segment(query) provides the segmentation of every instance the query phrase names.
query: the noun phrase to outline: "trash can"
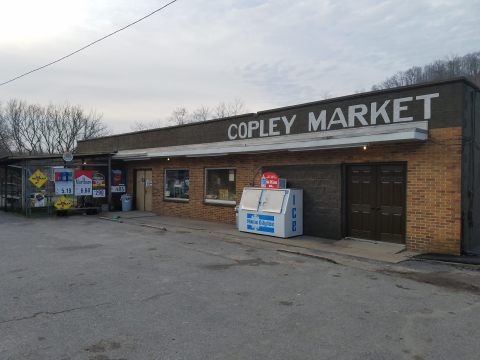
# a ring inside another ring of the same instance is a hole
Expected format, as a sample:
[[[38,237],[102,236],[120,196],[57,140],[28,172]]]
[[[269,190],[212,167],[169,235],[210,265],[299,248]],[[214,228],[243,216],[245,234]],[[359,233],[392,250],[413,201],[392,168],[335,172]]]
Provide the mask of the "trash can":
[[[124,194],[121,196],[122,210],[122,211],[126,212],[127,211],[131,211],[132,209],[132,195],[128,194]]]

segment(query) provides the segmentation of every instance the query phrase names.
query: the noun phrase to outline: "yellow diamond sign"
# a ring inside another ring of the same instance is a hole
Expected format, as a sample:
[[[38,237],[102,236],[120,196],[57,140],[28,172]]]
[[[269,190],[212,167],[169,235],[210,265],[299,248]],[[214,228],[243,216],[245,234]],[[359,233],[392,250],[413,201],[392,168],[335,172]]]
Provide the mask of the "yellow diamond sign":
[[[38,188],[42,187],[48,179],[47,179],[46,175],[42,173],[38,168],[29,178],[29,181]]]
[[[73,204],[73,202],[68,198],[62,195],[58,199],[54,204],[55,207],[60,210],[65,210],[70,208]]]

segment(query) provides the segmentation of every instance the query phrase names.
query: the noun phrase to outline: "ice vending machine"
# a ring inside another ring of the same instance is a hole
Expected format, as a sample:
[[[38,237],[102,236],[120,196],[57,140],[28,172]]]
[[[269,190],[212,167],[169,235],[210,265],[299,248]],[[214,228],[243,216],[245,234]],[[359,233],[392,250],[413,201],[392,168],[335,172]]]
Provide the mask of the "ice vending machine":
[[[299,189],[275,189],[246,187],[243,191],[240,204],[238,209],[239,223],[239,230],[242,231],[285,238],[289,237],[298,236],[303,234],[303,190]]]

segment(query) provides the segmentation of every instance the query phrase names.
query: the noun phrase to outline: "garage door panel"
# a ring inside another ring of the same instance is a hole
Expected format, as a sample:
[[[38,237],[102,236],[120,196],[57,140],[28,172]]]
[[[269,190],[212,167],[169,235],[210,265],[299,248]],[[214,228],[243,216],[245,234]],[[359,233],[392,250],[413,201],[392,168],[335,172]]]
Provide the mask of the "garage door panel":
[[[406,171],[404,164],[371,164],[367,165],[352,165],[347,168],[347,235],[354,237],[363,237],[367,239],[396,242],[404,242],[405,234],[405,213],[406,191],[405,187]]]

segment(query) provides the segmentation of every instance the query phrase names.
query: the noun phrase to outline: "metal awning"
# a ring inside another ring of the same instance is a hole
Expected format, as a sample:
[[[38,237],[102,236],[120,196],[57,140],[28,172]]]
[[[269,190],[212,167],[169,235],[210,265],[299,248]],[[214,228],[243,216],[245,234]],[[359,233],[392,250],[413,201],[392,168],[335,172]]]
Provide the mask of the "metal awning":
[[[428,140],[428,121],[420,121],[422,122],[403,123],[336,130],[314,132],[282,136],[278,136],[219,142],[174,146],[119,151],[113,158],[126,161],[143,160],[154,158],[179,157],[200,157],[223,156],[231,154],[241,154],[286,151],[302,151],[366,146],[370,144],[378,143],[424,141]]]

